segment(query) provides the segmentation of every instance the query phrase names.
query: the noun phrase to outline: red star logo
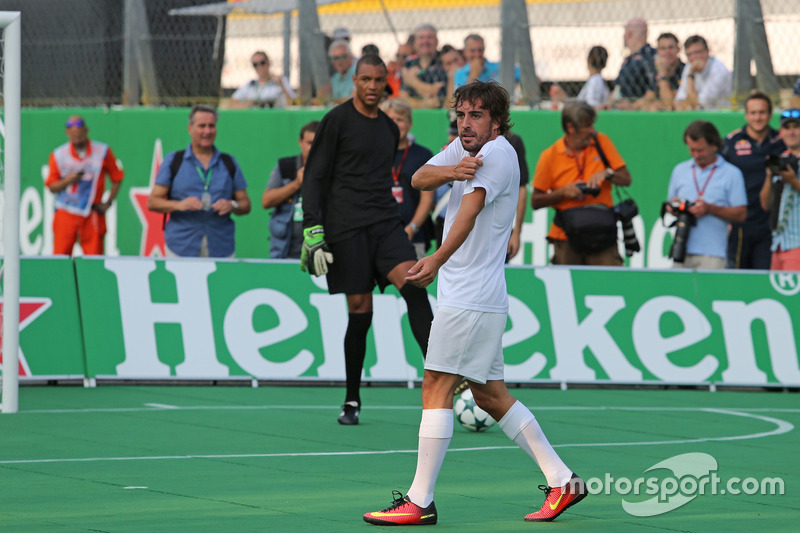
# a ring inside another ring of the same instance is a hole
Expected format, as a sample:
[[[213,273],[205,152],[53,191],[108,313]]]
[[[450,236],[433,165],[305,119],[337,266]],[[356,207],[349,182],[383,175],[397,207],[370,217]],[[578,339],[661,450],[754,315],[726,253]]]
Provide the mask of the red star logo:
[[[143,226],[140,255],[165,257],[165,244],[163,227],[164,215],[147,209],[147,200],[155,181],[156,175],[163,161],[163,156],[161,138],[156,138],[155,143],[150,178],[148,187],[131,187],[129,192],[131,200]]]
[[[19,330],[21,331],[32,322],[52,305],[52,300],[48,298],[30,298],[22,297],[20,300]],[[32,375],[25,357],[20,347],[19,354],[19,376],[28,376]],[[2,363],[2,328],[0,328],[0,366]],[[2,316],[3,302],[0,298],[0,316]]]

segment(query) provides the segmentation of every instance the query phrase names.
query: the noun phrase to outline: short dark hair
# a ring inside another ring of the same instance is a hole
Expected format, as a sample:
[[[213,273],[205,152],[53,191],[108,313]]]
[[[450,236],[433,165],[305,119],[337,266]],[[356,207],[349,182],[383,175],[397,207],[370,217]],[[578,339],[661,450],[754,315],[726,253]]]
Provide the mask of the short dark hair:
[[[480,42],[483,44],[485,43],[484,39],[481,35],[474,33],[467,35],[464,40],[465,47],[468,40],[472,40]]]
[[[608,57],[608,53],[606,49],[602,46],[593,46],[590,50],[588,56],[588,62],[591,67],[596,69],[601,70],[606,66]]]
[[[318,121],[312,121],[302,126],[300,132],[299,139],[303,139],[305,133],[310,132],[315,134],[319,126],[320,122]]]
[[[213,106],[206,104],[196,104],[191,107],[189,118],[189,124],[192,125],[195,115],[199,112],[204,112],[211,113],[214,117],[215,121],[218,121],[219,115],[217,109]]]
[[[767,103],[768,113],[771,117],[773,110],[773,105],[772,101],[768,95],[762,91],[756,90],[752,90],[744,102],[745,111],[747,108],[747,104],[752,100],[762,100]]]
[[[670,32],[666,32],[659,35],[656,42],[657,42],[663,39],[670,39],[674,41],[676,45],[679,44],[679,40],[678,40],[677,36]]]
[[[496,121],[499,125],[499,135],[508,136],[512,126],[510,122],[510,110],[509,93],[500,84],[493,80],[488,82],[478,80],[457,88],[454,94],[453,110],[457,110],[461,103],[466,102],[475,105],[478,100],[482,103],[482,107],[488,111],[493,122]]]
[[[684,43],[684,50],[690,46],[697,43],[701,44],[705,50],[708,50],[708,47],[706,39],[699,35],[693,35],[688,37]]]
[[[718,149],[721,149],[722,145],[721,137],[716,127],[710,121],[696,120],[689,124],[685,130],[683,137],[684,143],[687,143],[687,139],[698,141],[704,138],[708,144],[714,146]]]
[[[572,125],[576,128],[586,127],[591,125],[595,122],[597,115],[596,110],[586,102],[582,100],[577,100],[566,103],[562,111],[561,121],[562,123],[562,129],[566,134],[568,131],[567,125]]]
[[[384,62],[378,55],[372,54],[368,54],[361,57],[357,62],[355,71],[357,76],[359,71],[362,64],[374,66],[380,66],[384,68],[388,73],[388,70]]]
[[[375,44],[369,43],[371,44],[366,44],[362,47],[361,52],[362,55],[366,55],[370,54],[379,55],[379,49]]]

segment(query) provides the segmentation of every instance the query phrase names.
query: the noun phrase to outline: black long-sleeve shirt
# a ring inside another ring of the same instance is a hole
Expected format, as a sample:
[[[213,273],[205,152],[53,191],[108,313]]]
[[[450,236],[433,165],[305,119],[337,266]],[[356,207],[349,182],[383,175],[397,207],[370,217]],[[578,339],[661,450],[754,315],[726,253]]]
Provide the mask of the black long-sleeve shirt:
[[[334,108],[322,119],[305,165],[303,187],[304,227],[323,224],[327,242],[335,242],[351,235],[358,229],[399,216],[398,205],[391,192],[393,182],[391,171],[399,139],[399,131],[395,123],[381,110],[376,118],[370,118],[357,111],[351,99]]]

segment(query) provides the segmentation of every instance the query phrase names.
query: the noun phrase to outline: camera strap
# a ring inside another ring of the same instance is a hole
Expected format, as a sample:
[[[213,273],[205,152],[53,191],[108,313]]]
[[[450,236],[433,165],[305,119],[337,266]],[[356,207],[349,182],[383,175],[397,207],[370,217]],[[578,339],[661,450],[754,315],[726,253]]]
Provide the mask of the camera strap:
[[[598,140],[596,133],[592,133],[591,137],[596,150],[606,169],[610,169],[614,170],[611,166]],[[631,198],[630,193],[622,188],[612,184],[615,195],[618,203],[625,199]]]

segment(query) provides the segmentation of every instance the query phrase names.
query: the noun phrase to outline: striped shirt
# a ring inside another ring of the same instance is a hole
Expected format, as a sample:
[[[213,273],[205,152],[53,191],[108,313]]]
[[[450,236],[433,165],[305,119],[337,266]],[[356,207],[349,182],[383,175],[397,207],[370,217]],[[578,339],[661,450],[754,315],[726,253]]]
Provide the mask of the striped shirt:
[[[778,226],[772,233],[772,240],[771,251],[776,251],[780,248],[781,251],[785,251],[800,248],[800,194],[795,188],[785,184],[781,198],[779,210]],[[782,178],[777,177],[778,181]]]

